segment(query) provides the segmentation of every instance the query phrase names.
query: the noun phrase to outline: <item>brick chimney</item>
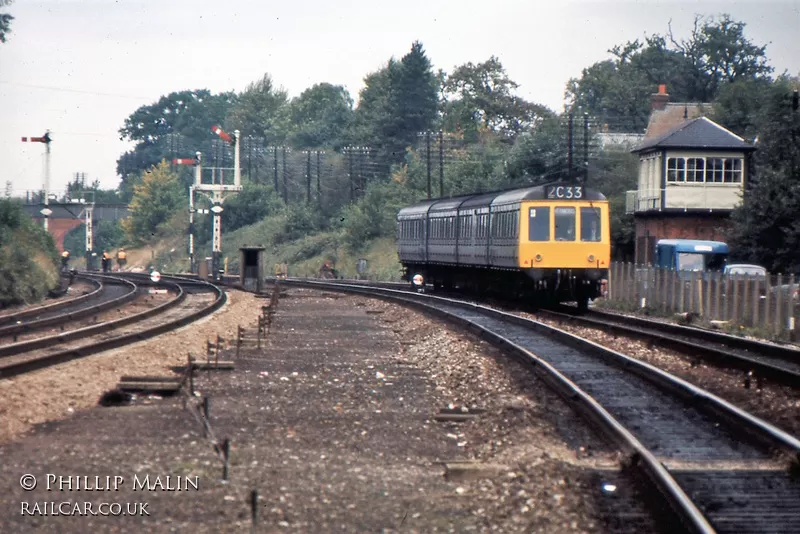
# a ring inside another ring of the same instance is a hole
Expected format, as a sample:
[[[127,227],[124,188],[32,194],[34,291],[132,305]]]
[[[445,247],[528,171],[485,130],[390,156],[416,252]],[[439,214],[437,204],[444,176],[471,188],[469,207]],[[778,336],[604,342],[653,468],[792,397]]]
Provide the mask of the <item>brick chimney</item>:
[[[651,111],[660,110],[664,110],[666,106],[669,101],[669,95],[666,91],[666,84],[660,84],[658,89],[658,93],[651,94]]]

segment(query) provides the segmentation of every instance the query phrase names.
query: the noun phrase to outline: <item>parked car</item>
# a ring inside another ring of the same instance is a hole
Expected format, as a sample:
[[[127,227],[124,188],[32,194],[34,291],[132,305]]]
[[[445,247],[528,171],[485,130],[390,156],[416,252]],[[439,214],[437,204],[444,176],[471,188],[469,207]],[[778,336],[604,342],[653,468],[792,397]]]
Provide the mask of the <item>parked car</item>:
[[[753,277],[766,278],[767,274],[766,268],[758,265],[750,264],[730,264],[725,266],[723,273],[726,275],[743,275]]]

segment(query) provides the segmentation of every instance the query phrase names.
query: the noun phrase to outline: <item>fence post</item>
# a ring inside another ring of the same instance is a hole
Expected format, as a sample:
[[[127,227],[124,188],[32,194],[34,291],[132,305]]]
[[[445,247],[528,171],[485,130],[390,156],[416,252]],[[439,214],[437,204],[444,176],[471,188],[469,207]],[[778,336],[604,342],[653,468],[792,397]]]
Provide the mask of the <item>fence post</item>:
[[[724,279],[724,307],[723,315],[722,319],[728,321],[731,317],[729,311],[731,304],[731,299],[732,295],[731,290],[731,277],[727,275]]]
[[[785,322],[787,331],[787,337],[790,341],[794,341],[794,330],[795,326],[794,307],[795,302],[794,295],[796,290],[795,283],[795,274],[790,275],[787,297],[786,320]]]
[[[253,530],[253,532],[258,523],[258,501],[259,499],[257,490],[253,489],[250,496],[251,514],[251,519]]]
[[[772,275],[768,274],[765,278],[765,291],[764,308],[764,312],[762,320],[762,325],[764,329],[769,330],[770,328],[770,320],[772,316],[771,310],[772,300]]]
[[[190,389],[190,396],[194,396],[195,393],[194,388],[194,363],[191,354],[187,354],[188,364],[188,373]]]
[[[783,281],[783,275],[779,273],[777,277],[776,306],[776,311],[774,327],[775,334],[780,337],[782,333],[783,315],[783,293],[782,289]]]
[[[670,313],[675,313],[678,299],[677,296],[677,291],[676,272],[671,267],[669,271],[670,279],[670,307],[669,309]]]
[[[740,300],[739,296],[741,283],[741,275],[738,274],[733,276],[733,300],[732,319],[735,324],[741,324],[739,308]]]
[[[236,351],[235,356],[238,361],[240,353],[240,348],[242,343],[243,331],[243,327],[242,329],[241,325],[237,325],[237,334]]]
[[[223,480],[228,480],[229,468],[230,446],[230,439],[226,438],[223,444],[222,452],[223,454]]]
[[[695,291],[697,275],[697,271],[691,271],[689,279],[689,297],[688,312],[693,314],[695,311]]]
[[[762,282],[761,278],[757,276],[754,281],[755,281],[755,285],[753,293],[753,297],[752,324],[754,328],[759,328],[760,324],[761,293]]]

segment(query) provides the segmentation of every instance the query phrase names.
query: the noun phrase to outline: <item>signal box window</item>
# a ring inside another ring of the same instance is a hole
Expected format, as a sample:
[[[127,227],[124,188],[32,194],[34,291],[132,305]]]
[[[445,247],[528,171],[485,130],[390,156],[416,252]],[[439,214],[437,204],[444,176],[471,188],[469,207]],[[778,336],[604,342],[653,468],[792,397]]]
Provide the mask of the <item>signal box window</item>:
[[[529,209],[529,241],[550,241],[550,207],[537,207]]]
[[[581,241],[588,242],[599,242],[601,239],[601,227],[600,208],[589,208],[581,207],[580,209],[581,221]]]
[[[575,221],[576,211],[574,207],[555,207],[555,237],[556,241],[575,241],[576,219]]]

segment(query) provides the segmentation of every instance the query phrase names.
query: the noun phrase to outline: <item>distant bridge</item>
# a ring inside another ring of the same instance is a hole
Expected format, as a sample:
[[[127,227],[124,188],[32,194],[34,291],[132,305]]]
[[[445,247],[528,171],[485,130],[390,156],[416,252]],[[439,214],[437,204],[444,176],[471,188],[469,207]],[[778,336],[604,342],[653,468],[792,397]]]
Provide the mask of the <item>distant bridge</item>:
[[[47,205],[52,212],[48,218],[48,229],[54,240],[58,250],[62,252],[64,238],[69,231],[85,223],[87,214],[86,213],[87,208],[93,208],[92,219],[93,223],[102,220],[112,221],[126,218],[129,214],[129,208],[127,204],[91,204],[74,202],[70,203],[61,203],[55,202]],[[36,221],[43,224],[44,216],[40,211],[46,207],[42,204],[27,203],[22,205],[24,211]]]

